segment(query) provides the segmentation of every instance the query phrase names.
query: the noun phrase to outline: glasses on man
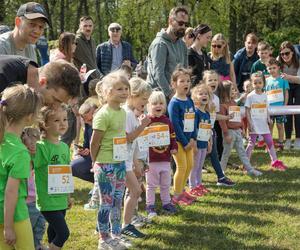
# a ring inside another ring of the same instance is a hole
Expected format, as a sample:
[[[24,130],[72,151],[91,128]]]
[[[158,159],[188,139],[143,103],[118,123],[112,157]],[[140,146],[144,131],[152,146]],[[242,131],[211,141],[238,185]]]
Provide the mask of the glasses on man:
[[[189,26],[189,22],[179,21],[175,19],[174,19],[178,24],[179,26],[183,26],[183,24],[186,28],[187,27]]]
[[[222,48],[222,45],[218,44],[219,45],[215,44],[210,45],[214,48],[220,48],[218,49]]]
[[[114,27],[116,28],[110,28],[110,31],[113,32],[118,32],[122,29],[118,27]]]
[[[289,51],[285,52],[280,52],[280,54],[282,57],[285,56],[289,56],[291,52],[292,51]]]

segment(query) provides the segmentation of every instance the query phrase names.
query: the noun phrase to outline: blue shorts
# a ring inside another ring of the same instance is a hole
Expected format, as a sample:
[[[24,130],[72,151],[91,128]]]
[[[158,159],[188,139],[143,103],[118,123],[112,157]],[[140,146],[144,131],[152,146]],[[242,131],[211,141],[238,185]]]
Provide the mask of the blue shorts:
[[[271,118],[274,124],[275,120],[277,124],[281,124],[286,123],[287,120],[285,115],[274,115],[276,116],[271,116]]]

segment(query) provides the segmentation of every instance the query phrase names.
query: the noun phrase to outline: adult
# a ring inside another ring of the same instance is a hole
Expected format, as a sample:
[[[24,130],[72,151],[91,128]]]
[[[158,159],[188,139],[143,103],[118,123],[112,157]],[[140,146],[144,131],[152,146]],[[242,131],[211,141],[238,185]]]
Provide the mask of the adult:
[[[252,65],[259,59],[257,52],[258,38],[254,33],[250,33],[246,35],[244,44],[245,46],[246,47],[242,48],[235,53],[233,62],[234,66],[234,70],[236,75],[236,80],[238,89],[240,93],[244,91],[243,88],[243,82],[250,78],[251,70]]]
[[[183,38],[182,38],[184,42],[185,43],[187,48],[190,48],[194,40],[193,37],[192,32],[193,34],[193,29],[192,27],[188,27],[185,31],[185,34]]]
[[[81,83],[78,70],[69,63],[60,60],[56,62],[51,62],[40,68],[38,66],[35,62],[28,58],[11,55],[0,55],[0,93],[7,87],[10,86],[16,82],[26,83],[37,91],[40,92],[46,105],[59,105],[62,103],[67,103],[71,99],[79,95]]]
[[[122,64],[126,64],[134,69],[138,63],[134,57],[132,50],[132,46],[128,42],[121,40],[122,30],[122,26],[117,23],[111,23],[108,28],[109,40],[97,46],[96,51],[96,57],[97,65],[99,70],[102,75],[106,75],[112,71],[116,70],[120,68]]]
[[[46,23],[50,24],[44,7],[38,3],[32,2],[28,2],[28,3],[21,5],[17,13],[15,20],[15,26],[13,31],[4,33],[5,34],[0,35],[0,55],[19,55],[27,57],[36,62],[37,60],[35,48],[34,44],[38,41],[39,37],[43,34]]]
[[[3,34],[9,31],[10,31],[10,30],[9,26],[5,25],[0,25],[0,34]]]
[[[282,77],[288,81],[290,87],[289,92],[289,96],[288,105],[300,105],[300,66],[299,59],[297,55],[294,47],[291,42],[285,41],[280,45],[280,49],[279,60],[282,65]],[[295,128],[296,138],[294,144],[294,149],[300,150],[300,115],[287,115],[287,121],[285,124],[285,131],[286,141],[284,147],[286,149],[291,149],[291,138],[293,127]]]
[[[94,24],[93,19],[89,16],[84,16],[80,18],[79,28],[76,34],[76,45],[77,43],[76,49],[74,53],[74,64],[77,68],[79,71],[83,64],[86,64],[87,70],[87,71],[95,69],[97,69],[96,56],[95,52],[96,50],[96,45],[95,41],[92,37],[93,32],[94,28]],[[96,72],[91,75],[92,78],[100,77],[100,75],[98,71],[94,71]]]
[[[40,59],[40,63],[42,66],[48,63],[49,62],[48,45],[48,41],[47,39],[43,34],[38,40],[36,44],[36,47],[39,53]]]
[[[194,86],[199,83],[202,79],[203,72],[206,70],[210,69],[210,66],[211,60],[205,51],[204,48],[206,48],[212,37],[212,33],[211,29],[208,25],[204,24],[200,24],[192,31],[193,43],[190,49],[188,49],[188,63],[192,70],[192,86]]]

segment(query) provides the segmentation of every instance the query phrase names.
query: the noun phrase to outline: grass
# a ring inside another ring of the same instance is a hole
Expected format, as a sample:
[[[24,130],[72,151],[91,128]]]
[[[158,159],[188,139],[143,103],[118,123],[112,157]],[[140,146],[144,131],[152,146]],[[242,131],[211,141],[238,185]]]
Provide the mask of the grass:
[[[234,188],[216,187],[215,173],[204,173],[203,179],[206,186],[210,189],[211,193],[202,198],[194,205],[180,209],[176,216],[159,216],[155,218],[154,223],[143,230],[148,236],[145,240],[134,240],[134,249],[254,249],[271,250],[300,249],[300,183],[299,152],[287,152],[279,154],[279,158],[289,165],[289,169],[285,172],[274,172],[269,170],[269,156],[261,150],[256,150],[252,158],[253,164],[263,171],[264,175],[253,179],[245,175],[239,170],[228,170],[226,174],[237,183]],[[97,249],[97,237],[94,233],[96,217],[96,212],[88,212],[83,210],[83,205],[88,199],[88,193],[92,185],[76,179],[75,184],[76,189],[74,194],[75,202],[74,207],[66,214],[71,236],[63,249],[82,250]],[[238,162],[237,156],[233,154],[231,161]]]

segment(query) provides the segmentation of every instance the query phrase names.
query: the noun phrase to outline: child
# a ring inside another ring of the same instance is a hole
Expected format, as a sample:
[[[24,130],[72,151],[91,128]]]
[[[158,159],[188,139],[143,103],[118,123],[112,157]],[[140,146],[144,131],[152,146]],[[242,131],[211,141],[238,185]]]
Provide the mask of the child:
[[[236,78],[234,70],[234,66],[232,62],[231,63],[229,48],[228,43],[225,38],[223,34],[219,33],[212,38],[211,47],[211,51],[210,56],[212,60],[211,67],[214,70],[220,75],[221,81],[226,80],[230,80],[234,83],[236,83]]]
[[[64,106],[60,106],[59,108],[53,109],[49,107],[43,107],[41,111],[42,117],[40,124],[41,136],[42,140],[38,141],[34,161],[35,180],[37,197],[37,206],[48,223],[47,234],[48,238],[49,248],[51,250],[61,249],[69,236],[69,230],[65,219],[66,211],[71,205],[69,195],[63,191],[61,192],[55,192],[59,188],[51,186],[48,175],[51,170],[49,165],[63,165],[66,169],[70,162],[70,153],[68,145],[59,140],[59,137],[65,133],[68,127],[67,112]],[[68,174],[67,174],[64,179],[66,183],[73,183]],[[49,190],[53,190],[54,191],[50,193]]]
[[[211,90],[208,86],[204,84],[200,84],[195,86],[191,91],[191,97],[195,104],[196,108],[196,120],[197,142],[197,151],[194,152],[194,166],[190,174],[189,178],[190,194],[196,196],[201,196],[206,193],[209,192],[202,183],[202,169],[207,153],[210,153],[211,149],[211,128],[210,110],[212,94]]]
[[[30,155],[27,149],[22,142],[20,137],[24,127],[32,125],[37,117],[38,112],[41,106],[41,100],[35,91],[23,85],[17,85],[6,88],[2,93],[0,104],[0,183],[0,250],[13,249],[23,249],[30,250],[34,249],[33,235],[29,218],[28,209],[26,205],[27,189],[27,180],[30,175]]]
[[[132,222],[133,221],[140,224],[140,220],[145,220],[138,215],[137,218],[133,218],[133,214],[137,204],[137,202],[142,192],[141,183],[137,180],[143,176],[143,167],[148,157],[148,151],[142,151],[138,149],[137,138],[140,134],[149,124],[151,120],[144,114],[144,110],[148,102],[148,99],[152,91],[150,86],[143,80],[135,77],[130,80],[130,94],[124,108],[126,112],[126,130],[127,140],[129,144],[129,156],[126,162],[126,186],[129,191],[129,195],[125,196],[124,209],[124,218],[122,230],[122,234],[129,236],[140,238],[145,236],[143,233],[136,229]],[[136,117],[135,112],[140,113],[139,119]]]
[[[172,125],[168,117],[164,114],[166,111],[166,100],[163,92],[159,91],[153,91],[149,98],[148,110],[151,121],[148,127],[155,126],[162,126],[164,125],[168,127],[168,131],[167,131],[170,141],[154,147],[149,147],[149,169],[146,173],[146,180],[147,184],[146,195],[146,209],[148,213],[148,217],[151,218],[157,215],[155,209],[155,189],[160,185],[160,195],[162,202],[162,207],[165,212],[170,213],[176,213],[176,208],[171,202],[170,192],[171,178],[171,168],[170,164],[171,158],[171,154],[176,154],[177,152],[176,136]]]
[[[266,76],[268,75],[267,66],[265,65],[269,62],[270,58],[270,45],[266,42],[262,41],[258,43],[257,52],[260,59],[258,60],[252,65],[251,70],[251,74],[260,71]]]
[[[289,84],[287,80],[283,79],[280,75],[280,62],[273,58],[271,58],[267,66],[268,71],[270,75],[267,79],[265,88],[269,106],[280,106],[287,105],[289,96]],[[284,134],[284,123],[286,123],[286,116],[282,115],[276,116],[271,116],[273,123],[270,124],[271,134],[273,134],[273,127],[275,120],[277,125],[278,133],[278,145],[279,149],[283,150],[284,144],[283,146]]]
[[[221,105],[220,114],[227,115],[231,113],[235,113],[235,117],[233,119],[226,121],[220,121],[220,125],[222,130],[223,136],[223,144],[224,148],[221,160],[221,165],[223,170],[225,171],[232,148],[235,147],[239,157],[247,171],[248,175],[255,176],[259,176],[262,174],[260,171],[256,170],[252,167],[248,157],[247,156],[243,144],[243,140],[241,132],[242,126],[240,116],[240,112],[238,111],[236,102],[234,100],[234,87],[232,82],[228,81],[223,81],[220,87],[220,95]]]
[[[186,192],[184,188],[193,165],[193,149],[196,148],[196,133],[195,110],[193,101],[188,97],[191,81],[190,72],[186,69],[179,67],[173,73],[171,78],[172,86],[175,91],[175,94],[170,101],[168,108],[169,117],[174,127],[178,148],[178,153],[173,156],[176,166],[176,171],[174,177],[174,195],[172,199],[174,204],[183,205],[189,205],[196,199]]]
[[[45,219],[41,213],[36,207],[36,193],[34,179],[34,172],[33,167],[31,161],[31,172],[30,177],[28,181],[28,195],[26,200],[33,233],[34,241],[34,245],[36,250],[40,250],[44,249],[42,245],[42,241],[45,230]],[[21,137],[22,141],[29,151],[32,157],[36,152],[36,143],[40,138],[40,131],[36,128],[28,127],[23,130]]]
[[[277,158],[273,143],[272,135],[271,135],[268,123],[272,122],[271,121],[268,113],[267,106],[268,108],[267,95],[263,93],[264,83],[264,76],[260,73],[254,73],[251,77],[252,82],[254,90],[248,96],[245,105],[246,109],[246,113],[249,125],[249,129],[250,139],[246,151],[248,158],[250,159],[252,151],[255,145],[256,140],[258,135],[262,135],[263,139],[267,145],[270,157],[272,161],[271,168],[277,169],[283,171],[288,168],[280,161]]]
[[[217,145],[217,137],[219,136],[216,132],[215,127],[214,129],[215,122],[216,120],[220,120],[224,119],[227,120],[231,118],[230,116],[224,116],[220,114],[219,115],[220,107],[220,102],[219,98],[215,93],[217,92],[219,83],[219,76],[215,71],[211,70],[208,70],[203,72],[203,84],[206,84],[211,90],[213,94],[212,99],[212,106],[211,108],[212,112],[210,113],[211,125],[213,129],[212,142],[212,149],[210,155],[210,157],[211,163],[217,175],[218,180],[217,181],[217,185],[220,186],[234,186],[235,184],[234,182],[227,177],[225,175],[221,167],[218,154]],[[222,142],[222,134],[220,131],[221,140]]]
[[[99,93],[98,83],[96,88],[97,94],[103,95],[107,103],[96,113],[93,119],[93,131],[90,146],[90,150],[95,176],[95,181],[97,181],[99,186],[100,204],[98,214],[99,242],[98,249],[126,249],[125,243],[120,239],[121,229],[121,209],[123,196],[125,185],[125,173],[126,175],[125,161],[127,157],[127,149],[125,128],[126,116],[126,112],[119,106],[127,100],[130,86],[125,76],[117,71],[109,74],[102,79],[101,90]]]

